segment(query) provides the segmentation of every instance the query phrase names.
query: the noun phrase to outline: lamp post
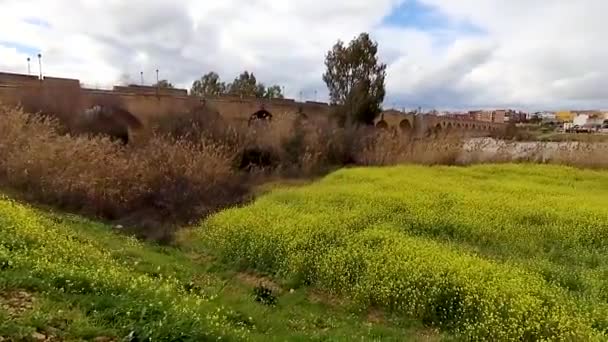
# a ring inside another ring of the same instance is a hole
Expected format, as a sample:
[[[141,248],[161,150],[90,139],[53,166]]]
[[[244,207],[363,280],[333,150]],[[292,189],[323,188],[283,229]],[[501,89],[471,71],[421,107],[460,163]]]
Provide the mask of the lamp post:
[[[31,75],[31,66],[30,61],[31,63],[31,58],[29,57],[27,57],[27,65],[28,75]]]
[[[158,97],[160,92],[159,75],[159,71],[160,70],[156,69],[156,94]]]
[[[144,80],[143,71],[140,72],[140,78],[141,84],[143,87],[144,83]]]
[[[40,53],[38,53],[37,58],[38,56],[39,64],[39,79],[41,80],[43,79],[42,66],[42,54]]]

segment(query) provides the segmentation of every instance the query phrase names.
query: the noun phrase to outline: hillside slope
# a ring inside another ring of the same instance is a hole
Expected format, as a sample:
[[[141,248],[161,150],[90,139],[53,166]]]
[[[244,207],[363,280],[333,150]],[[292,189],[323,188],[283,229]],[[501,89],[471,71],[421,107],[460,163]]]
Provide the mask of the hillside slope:
[[[416,317],[429,326],[441,328],[467,340],[534,340],[545,339],[603,340],[608,339],[608,172],[583,170],[565,167],[534,165],[484,165],[469,167],[432,167],[408,166],[385,168],[358,168],[341,170],[310,186],[276,190],[249,206],[225,211],[208,220],[200,229],[188,235],[188,240],[214,250],[222,260],[272,274],[290,283],[315,286],[335,295],[352,298],[360,308],[378,308],[409,317]]]
[[[334,305],[321,294],[309,289],[290,291],[255,273],[242,273],[215,262],[202,253],[190,254],[173,247],[149,245],[113,232],[111,227],[74,216],[36,209],[0,196],[0,341],[79,341],[83,340],[106,341],[190,341],[221,340],[284,341],[322,340],[343,341],[401,340],[404,335],[416,340],[435,339],[437,335],[413,321],[387,317],[368,317],[366,312],[359,313]],[[254,288],[261,284],[273,291],[271,298],[278,298],[275,306],[257,303]]]

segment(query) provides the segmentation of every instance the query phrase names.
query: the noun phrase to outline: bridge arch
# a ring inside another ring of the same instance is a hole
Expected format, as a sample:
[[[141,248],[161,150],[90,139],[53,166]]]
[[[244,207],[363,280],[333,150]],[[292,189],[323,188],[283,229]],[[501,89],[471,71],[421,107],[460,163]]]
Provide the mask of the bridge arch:
[[[248,124],[250,126],[255,123],[260,122],[269,122],[272,120],[273,116],[270,112],[263,108],[254,113],[249,117]]]
[[[402,132],[409,132],[412,128],[412,126],[409,120],[407,119],[403,119],[399,124],[399,128],[400,128]]]
[[[378,128],[384,130],[388,130],[389,128],[389,126],[387,122],[383,119],[376,124],[377,129]]]
[[[437,124],[436,124],[434,128],[432,133],[436,136],[440,134],[443,130],[442,125],[443,124],[439,123]]]
[[[141,129],[143,125],[139,119],[127,110],[117,105],[93,105],[92,107],[85,109],[82,115],[78,116],[74,124],[76,131],[80,133],[99,134],[108,136],[112,139],[118,140],[124,144],[128,144],[130,139],[130,132]]]

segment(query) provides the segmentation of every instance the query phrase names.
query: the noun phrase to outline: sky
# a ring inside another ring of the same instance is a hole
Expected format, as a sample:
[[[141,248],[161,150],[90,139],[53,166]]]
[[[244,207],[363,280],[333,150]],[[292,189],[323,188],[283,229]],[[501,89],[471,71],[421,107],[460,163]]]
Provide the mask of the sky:
[[[231,81],[243,70],[252,71],[261,82],[284,85],[287,97],[309,100],[327,100],[327,89],[322,80],[325,54],[338,39],[348,42],[362,32],[369,32],[380,48],[379,57],[387,66],[385,107],[440,109],[506,108],[545,110],[608,108],[608,25],[604,24],[608,0],[310,0],[129,0],[0,0],[0,71],[27,73],[27,56],[32,58],[32,73],[38,73],[37,53],[42,53],[44,75],[75,78],[92,87],[110,87],[114,84],[140,81],[140,72],[144,71],[144,83],[154,83],[158,68],[161,79],[167,79],[177,86],[189,88],[193,81],[209,71],[217,71],[224,81]]]

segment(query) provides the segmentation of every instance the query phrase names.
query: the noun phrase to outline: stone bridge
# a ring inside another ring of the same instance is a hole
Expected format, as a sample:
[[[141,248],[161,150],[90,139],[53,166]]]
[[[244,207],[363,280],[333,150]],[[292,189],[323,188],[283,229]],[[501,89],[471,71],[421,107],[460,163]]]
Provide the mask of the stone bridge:
[[[382,113],[380,117],[376,119],[375,123],[376,127],[406,134],[410,134],[418,136],[430,136],[444,134],[457,134],[471,136],[486,136],[504,132],[507,126],[503,123],[500,123],[472,120],[465,117],[429,115],[431,114],[418,115],[414,113],[405,113],[393,110],[389,110]]]
[[[188,95],[187,91],[182,89],[167,89],[148,86],[116,86],[111,90],[101,90],[82,88],[79,80],[49,77],[40,80],[35,76],[16,74],[0,73],[0,102],[5,104],[22,105],[27,111],[52,113],[69,122],[79,114],[97,105],[114,106],[129,113],[145,127],[152,119],[162,116],[178,116],[205,107],[216,112],[233,123],[247,124],[252,115],[261,110],[274,114],[303,115],[307,117],[330,115],[331,108],[328,104],[315,102],[297,102],[291,99],[264,99],[227,96],[202,98]]]
[[[16,105],[22,105],[26,111],[51,113],[70,124],[89,109],[98,105],[115,107],[124,115],[130,117],[126,121],[131,126],[145,127],[155,118],[181,115],[195,111],[205,107],[232,123],[246,125],[253,116],[263,113],[263,117],[271,117],[275,115],[302,115],[309,118],[316,117],[328,118],[332,111],[332,106],[325,103],[313,102],[298,102],[292,99],[263,99],[226,96],[202,98],[188,95],[185,89],[168,89],[145,86],[116,86],[111,90],[101,90],[82,88],[80,80],[50,77],[45,77],[42,81],[36,76],[6,73],[0,73],[0,103]],[[376,122],[377,127],[403,132],[412,132],[418,135],[427,135],[440,132],[456,131],[467,132],[473,135],[488,135],[492,132],[501,129],[504,125],[485,122],[460,120],[428,115],[420,116],[392,111],[386,111]]]

